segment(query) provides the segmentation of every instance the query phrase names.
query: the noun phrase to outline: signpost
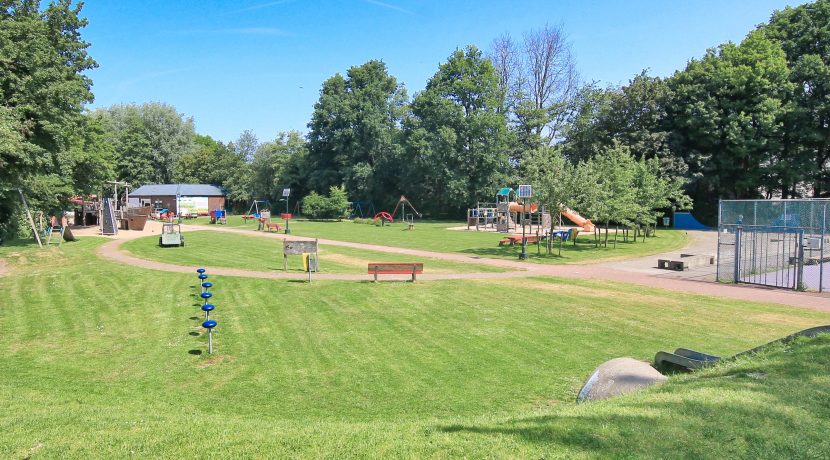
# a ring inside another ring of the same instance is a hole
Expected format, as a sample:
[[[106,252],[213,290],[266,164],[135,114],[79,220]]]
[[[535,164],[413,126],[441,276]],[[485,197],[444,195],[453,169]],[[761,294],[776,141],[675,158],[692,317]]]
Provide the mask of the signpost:
[[[318,244],[317,240],[286,240],[284,242],[284,270],[287,270],[287,257],[290,255],[298,255],[302,256],[305,254],[314,254],[314,271],[319,270],[317,261],[319,261],[318,252]],[[307,261],[307,267],[310,267],[310,261]],[[309,274],[309,281],[311,276],[310,274],[312,270],[308,270]]]
[[[285,221],[285,234],[290,234],[289,221],[291,215],[289,212],[289,204],[290,188],[284,188],[282,191],[282,197],[281,201],[284,200],[286,205],[286,211],[282,216]]]
[[[527,260],[526,246],[527,242],[526,233],[525,216],[527,208],[526,207],[526,201],[532,197],[532,185],[519,185],[518,190],[518,197],[521,198],[522,212],[521,220],[522,226],[522,244],[520,256],[519,255],[520,260]]]

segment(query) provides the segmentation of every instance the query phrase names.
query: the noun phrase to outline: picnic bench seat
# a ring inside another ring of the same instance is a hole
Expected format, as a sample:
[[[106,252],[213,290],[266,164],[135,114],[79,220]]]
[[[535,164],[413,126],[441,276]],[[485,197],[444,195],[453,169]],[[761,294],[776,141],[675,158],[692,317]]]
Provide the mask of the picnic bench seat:
[[[379,274],[411,274],[412,278],[412,282],[416,281],[416,274],[423,274],[423,263],[416,262],[406,263],[395,262],[393,263],[368,263],[368,267],[367,272],[374,275],[374,282],[377,282]]]

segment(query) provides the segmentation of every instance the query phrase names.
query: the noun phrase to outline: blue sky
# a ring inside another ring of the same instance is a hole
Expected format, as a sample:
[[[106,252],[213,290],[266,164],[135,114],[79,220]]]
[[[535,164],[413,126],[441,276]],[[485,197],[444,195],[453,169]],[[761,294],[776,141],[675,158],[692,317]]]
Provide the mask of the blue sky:
[[[195,119],[197,132],[228,142],[249,128],[263,141],[275,138],[278,132],[294,129],[304,132],[323,80],[372,59],[383,59],[392,75],[406,86],[410,96],[421,89],[454,49],[473,44],[485,49],[493,39],[506,31],[519,40],[523,32],[550,24],[562,24],[570,39],[582,79],[607,84],[622,84],[647,67],[652,75],[666,76],[685,66],[688,59],[701,56],[706,49],[727,41],[740,41],[755,25],[767,21],[773,10],[801,3],[778,0],[616,1],[502,1],[348,0],[337,1],[269,0],[226,1],[210,0],[87,0],[83,12],[90,22],[82,34],[92,45],[90,51],[101,67],[91,72],[96,99],[92,107],[135,102],[158,101],[172,104],[180,112]]]

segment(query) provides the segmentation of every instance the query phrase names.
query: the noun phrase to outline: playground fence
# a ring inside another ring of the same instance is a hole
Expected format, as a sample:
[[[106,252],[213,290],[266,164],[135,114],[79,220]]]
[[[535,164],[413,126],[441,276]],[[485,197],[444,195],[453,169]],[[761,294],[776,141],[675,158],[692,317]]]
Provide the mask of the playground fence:
[[[719,210],[717,280],[721,282],[753,284],[797,290],[822,291],[830,285],[830,266],[825,267],[825,262],[830,261],[830,238],[827,234],[827,212],[830,199],[793,199],[789,200],[721,200]]]

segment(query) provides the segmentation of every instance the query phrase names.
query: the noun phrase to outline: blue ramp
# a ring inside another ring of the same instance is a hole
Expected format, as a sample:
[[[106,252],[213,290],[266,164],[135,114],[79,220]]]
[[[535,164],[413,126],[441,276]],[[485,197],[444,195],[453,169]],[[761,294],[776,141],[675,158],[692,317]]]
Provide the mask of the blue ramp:
[[[712,228],[705,225],[701,223],[689,212],[674,212],[674,219],[673,228],[677,229],[688,230],[712,230]]]

